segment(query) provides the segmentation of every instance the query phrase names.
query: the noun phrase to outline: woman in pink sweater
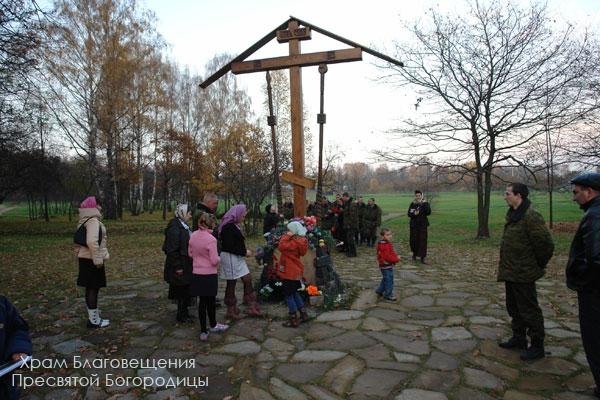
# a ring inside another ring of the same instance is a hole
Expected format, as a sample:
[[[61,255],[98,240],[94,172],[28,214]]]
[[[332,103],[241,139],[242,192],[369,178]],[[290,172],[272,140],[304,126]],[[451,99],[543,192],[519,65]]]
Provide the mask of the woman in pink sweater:
[[[197,225],[199,229],[193,232],[190,239],[188,247],[188,252],[193,262],[193,273],[190,288],[190,296],[199,296],[198,311],[201,328],[200,340],[204,341],[208,340],[209,332],[206,321],[207,313],[210,324],[210,332],[216,333],[225,331],[230,326],[216,322],[216,298],[218,287],[217,268],[220,260],[217,249],[217,242],[215,238],[212,234],[212,231],[216,225],[216,219],[214,215],[206,213],[201,213],[198,217]]]

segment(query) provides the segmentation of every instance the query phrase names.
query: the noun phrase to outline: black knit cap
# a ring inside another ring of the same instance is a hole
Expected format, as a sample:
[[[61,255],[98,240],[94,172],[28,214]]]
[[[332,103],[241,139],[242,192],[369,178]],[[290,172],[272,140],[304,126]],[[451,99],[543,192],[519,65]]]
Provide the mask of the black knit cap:
[[[587,173],[578,176],[570,181],[572,185],[573,184],[592,188],[592,189],[600,191],[600,173]]]

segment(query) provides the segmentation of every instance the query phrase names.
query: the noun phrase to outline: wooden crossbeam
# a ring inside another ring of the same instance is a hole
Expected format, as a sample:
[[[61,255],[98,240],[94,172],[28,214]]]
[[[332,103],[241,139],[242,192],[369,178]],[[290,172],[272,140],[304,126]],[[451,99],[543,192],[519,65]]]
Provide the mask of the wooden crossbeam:
[[[239,74],[263,71],[282,69],[293,67],[311,66],[323,64],[329,64],[362,60],[362,48],[350,48],[330,51],[292,55],[288,56],[271,58],[232,63],[231,69],[234,74]]]
[[[285,181],[305,188],[314,189],[315,185],[315,180],[310,178],[302,177],[295,175],[291,172],[287,171],[281,171],[281,179]]]

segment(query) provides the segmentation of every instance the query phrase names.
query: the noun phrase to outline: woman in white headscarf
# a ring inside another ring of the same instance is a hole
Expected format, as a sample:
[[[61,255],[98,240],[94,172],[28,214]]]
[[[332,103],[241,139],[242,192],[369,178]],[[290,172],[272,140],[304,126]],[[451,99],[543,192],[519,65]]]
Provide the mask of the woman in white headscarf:
[[[191,323],[194,321],[188,313],[187,306],[189,295],[189,289],[192,273],[192,260],[188,254],[188,245],[191,233],[191,230],[188,224],[193,214],[186,204],[179,204],[175,211],[175,216],[169,223],[165,231],[165,238],[162,249],[166,256],[164,271],[164,280],[169,283],[168,299],[176,299],[178,303],[176,321]]]

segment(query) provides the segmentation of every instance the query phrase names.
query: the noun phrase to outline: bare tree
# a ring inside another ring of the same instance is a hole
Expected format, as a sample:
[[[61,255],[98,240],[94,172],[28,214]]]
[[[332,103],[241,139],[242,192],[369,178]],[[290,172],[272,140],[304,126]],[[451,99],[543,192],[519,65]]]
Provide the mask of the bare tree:
[[[352,196],[356,197],[365,192],[368,188],[368,184],[372,175],[372,171],[368,164],[361,162],[356,162],[352,163],[345,163],[342,168],[342,170],[345,176],[345,181],[347,184],[347,189],[351,194]]]
[[[35,0],[0,0],[0,99],[9,94],[15,94],[28,89],[28,72],[36,65],[36,49],[39,45],[41,28],[40,19],[43,14]]]
[[[588,50],[590,40],[587,34],[577,35],[572,26],[560,27],[548,15],[545,5],[534,4],[525,9],[508,2],[498,0],[489,2],[470,0],[466,12],[460,15],[443,15],[436,9],[428,13],[428,24],[417,23],[409,29],[413,37],[411,43],[396,43],[396,56],[404,60],[406,67],[382,66],[389,72],[382,78],[394,83],[415,87],[419,96],[415,105],[417,113],[392,132],[404,139],[405,144],[390,151],[378,152],[385,160],[418,164],[427,156],[425,164],[440,167],[453,167],[475,178],[477,191],[478,229],[477,238],[486,238],[490,236],[488,224],[493,172],[498,165],[522,165],[521,151],[533,139],[544,134],[546,130],[569,125],[595,107],[586,93],[589,88],[585,83],[586,75],[596,69],[596,56]],[[546,127],[546,121],[551,121],[555,126]]]
[[[139,9],[135,0],[84,0],[75,2],[67,0],[55,0],[55,17],[47,25],[47,35],[44,45],[44,82],[53,96],[46,101],[53,112],[57,123],[75,151],[88,162],[91,177],[104,202],[106,218],[121,217],[125,194],[126,177],[130,174],[124,168],[132,150],[132,136],[142,134],[141,129],[130,136],[132,125],[134,131],[139,128],[140,112],[148,113],[147,103],[139,103],[152,99],[147,96],[140,96],[146,83],[140,71],[147,68],[155,48],[160,50],[162,43],[154,28],[154,16]],[[143,145],[143,141],[133,138],[138,145]]]
[[[31,121],[35,119],[36,111],[30,100],[31,94],[36,91],[31,86],[29,75],[35,67],[37,62],[37,55],[36,51],[40,43],[41,29],[40,19],[44,17],[35,0],[0,0],[0,204],[10,194],[19,189],[23,182],[19,175],[21,171],[13,167],[21,158],[19,151],[25,147],[32,131]]]
[[[591,118],[588,118],[571,127],[568,132],[568,140],[564,141],[562,149],[567,153],[571,162],[587,167],[598,168],[600,165],[600,116],[597,115]]]

